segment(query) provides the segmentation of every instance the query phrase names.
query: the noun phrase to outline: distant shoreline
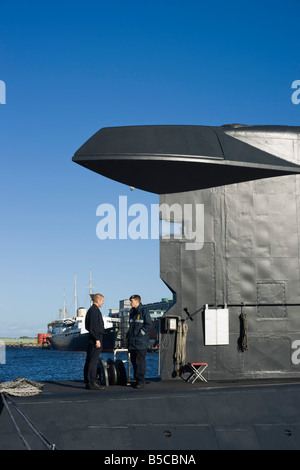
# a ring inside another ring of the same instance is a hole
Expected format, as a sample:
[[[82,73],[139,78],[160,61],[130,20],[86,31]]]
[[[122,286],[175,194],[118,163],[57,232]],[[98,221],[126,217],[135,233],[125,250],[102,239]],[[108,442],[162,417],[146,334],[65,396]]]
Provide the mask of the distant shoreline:
[[[7,346],[20,346],[18,347],[34,346],[32,347],[43,346],[40,344],[38,344],[38,338],[36,337],[24,337],[16,338],[4,337],[0,337],[0,342],[2,342]]]

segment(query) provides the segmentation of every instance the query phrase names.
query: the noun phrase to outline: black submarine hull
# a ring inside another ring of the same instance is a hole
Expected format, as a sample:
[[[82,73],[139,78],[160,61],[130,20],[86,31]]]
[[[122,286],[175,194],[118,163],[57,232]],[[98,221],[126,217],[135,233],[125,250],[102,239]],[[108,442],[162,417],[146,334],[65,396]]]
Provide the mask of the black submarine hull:
[[[298,405],[300,398],[300,383],[276,380],[202,383],[188,384],[180,379],[171,383],[167,381],[155,382],[147,381],[146,388],[140,391],[128,386],[111,386],[100,392],[85,391],[84,384],[77,382],[54,382],[46,383],[42,394],[33,397],[13,398],[18,406],[31,420],[43,436],[59,450],[99,450],[98,458],[103,464],[105,458],[130,456],[138,457],[138,467],[147,463],[170,464],[170,459],[180,456],[188,457],[192,456],[197,464],[204,460],[202,450],[298,450],[300,446],[300,414]],[[1,412],[0,441],[0,450],[23,450],[24,445],[16,432],[5,407]],[[45,447],[25,423],[18,419],[18,424],[23,435],[32,449],[41,450]],[[168,455],[166,462],[161,461],[164,455]],[[149,463],[150,457],[158,459]]]

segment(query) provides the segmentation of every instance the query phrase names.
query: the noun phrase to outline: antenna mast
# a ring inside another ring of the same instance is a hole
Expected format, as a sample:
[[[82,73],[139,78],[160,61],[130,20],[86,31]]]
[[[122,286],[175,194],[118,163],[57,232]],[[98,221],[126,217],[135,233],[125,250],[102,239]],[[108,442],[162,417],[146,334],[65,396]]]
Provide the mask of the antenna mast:
[[[76,282],[76,272],[75,275],[75,284],[74,288],[75,286],[74,292],[75,290],[74,296],[75,294],[75,318],[77,315],[77,297]]]
[[[64,293],[64,300],[63,309],[59,309],[59,319],[65,319],[66,317],[66,312],[67,314],[65,303],[65,290]]]
[[[92,293],[92,285],[91,272],[91,268],[90,270],[90,279],[89,292],[91,296]],[[90,306],[94,305],[93,304],[93,301],[90,296]]]

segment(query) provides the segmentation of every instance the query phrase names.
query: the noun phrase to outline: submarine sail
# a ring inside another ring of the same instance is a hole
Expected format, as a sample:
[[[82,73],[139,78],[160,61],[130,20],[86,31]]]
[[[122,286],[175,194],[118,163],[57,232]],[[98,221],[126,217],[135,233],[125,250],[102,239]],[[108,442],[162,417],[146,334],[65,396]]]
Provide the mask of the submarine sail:
[[[161,213],[161,217],[172,223],[190,224],[194,231],[197,220],[192,216],[188,220],[184,215],[184,206],[204,207],[202,224],[203,240],[192,248],[190,239],[172,237],[160,239],[160,277],[176,296],[176,301],[167,313],[167,317],[176,319],[177,325],[184,322],[189,326],[186,341],[185,362],[208,362],[207,377],[213,379],[235,379],[267,377],[300,377],[300,268],[299,257],[300,235],[300,127],[230,125],[218,127],[196,126],[148,126],[103,128],[92,137],[74,154],[73,161],[95,172],[131,186],[160,194],[160,207],[181,207],[182,220],[170,210],[168,214]],[[177,331],[164,328],[161,332],[161,379],[169,379],[178,373],[184,373],[184,362],[178,365],[175,358]],[[227,341],[220,341],[218,337],[224,337]]]

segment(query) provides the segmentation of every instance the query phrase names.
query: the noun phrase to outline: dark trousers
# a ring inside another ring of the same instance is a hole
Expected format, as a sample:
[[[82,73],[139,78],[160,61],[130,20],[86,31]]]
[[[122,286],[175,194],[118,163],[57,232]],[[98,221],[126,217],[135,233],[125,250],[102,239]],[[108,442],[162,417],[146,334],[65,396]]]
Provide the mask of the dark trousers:
[[[95,382],[97,379],[97,371],[99,359],[101,348],[96,348],[95,345],[95,341],[91,340],[90,340],[88,344],[88,346],[85,365],[84,368],[84,379],[86,383],[91,382]]]
[[[147,350],[130,350],[131,361],[133,366],[134,374],[134,378],[135,378],[137,382],[144,382],[145,380],[146,366],[146,358]]]

